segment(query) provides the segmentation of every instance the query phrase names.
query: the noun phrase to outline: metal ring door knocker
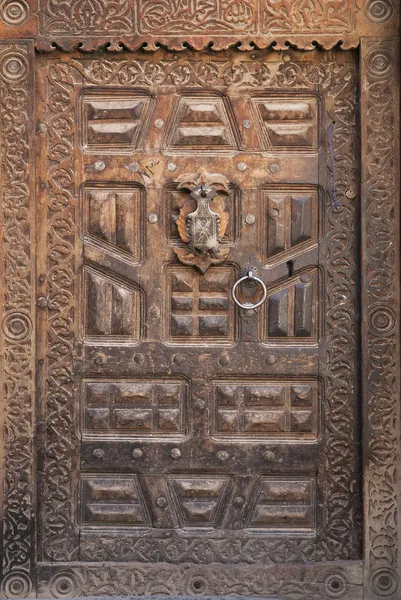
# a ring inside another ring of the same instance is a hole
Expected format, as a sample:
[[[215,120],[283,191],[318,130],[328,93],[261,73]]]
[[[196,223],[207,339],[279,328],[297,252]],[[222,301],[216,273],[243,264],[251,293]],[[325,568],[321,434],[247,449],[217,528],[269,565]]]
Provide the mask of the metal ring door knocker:
[[[249,310],[257,308],[262,305],[265,301],[267,297],[267,290],[265,285],[263,281],[258,277],[253,274],[252,269],[248,269],[247,274],[237,280],[232,289],[232,296],[235,302],[239,307],[244,309]],[[259,302],[255,303],[250,303],[242,304],[238,299],[236,295],[236,291],[239,285],[244,281],[248,281],[250,280],[255,281],[262,287],[263,293],[263,297]]]

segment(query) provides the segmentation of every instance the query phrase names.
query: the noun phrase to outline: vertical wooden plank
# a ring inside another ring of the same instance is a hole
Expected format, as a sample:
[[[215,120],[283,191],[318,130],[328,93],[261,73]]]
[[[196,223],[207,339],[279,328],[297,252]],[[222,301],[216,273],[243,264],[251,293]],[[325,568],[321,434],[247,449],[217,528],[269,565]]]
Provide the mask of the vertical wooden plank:
[[[2,472],[1,503],[3,515],[1,558],[2,594],[9,598],[31,597],[34,591],[35,535],[35,462],[34,439],[35,347],[34,321],[35,303],[34,293],[35,287],[34,172],[34,50],[32,41],[2,41],[0,43],[0,106],[1,220],[1,313],[2,325],[0,335],[1,340],[2,448]]]
[[[388,600],[400,599],[401,554],[400,549],[400,416],[399,381],[400,377],[399,312],[399,265],[400,261],[399,234],[399,50],[397,38],[363,38],[361,51],[362,195],[362,329],[363,369],[362,376],[364,409],[364,503],[365,525],[364,553],[365,569],[365,598],[371,600],[377,600],[384,597]]]

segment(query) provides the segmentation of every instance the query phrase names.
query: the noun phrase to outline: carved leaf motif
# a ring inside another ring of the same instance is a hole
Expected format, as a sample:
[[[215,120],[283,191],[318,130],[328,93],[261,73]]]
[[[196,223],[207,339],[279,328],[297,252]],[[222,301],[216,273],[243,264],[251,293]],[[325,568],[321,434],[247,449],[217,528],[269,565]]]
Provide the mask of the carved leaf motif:
[[[192,252],[187,248],[175,248],[174,250],[178,258],[183,264],[197,267],[204,274],[210,266],[222,264],[229,256],[231,249],[229,248],[224,248],[219,250],[218,254],[212,255],[200,253],[196,251]]]

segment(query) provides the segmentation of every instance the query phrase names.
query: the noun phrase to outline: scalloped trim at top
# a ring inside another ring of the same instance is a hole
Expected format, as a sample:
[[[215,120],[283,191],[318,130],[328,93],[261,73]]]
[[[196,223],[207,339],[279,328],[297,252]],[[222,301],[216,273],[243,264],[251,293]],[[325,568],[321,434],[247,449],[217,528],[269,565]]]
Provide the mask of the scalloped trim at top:
[[[328,50],[338,47],[344,50],[354,49],[359,46],[359,38],[356,34],[334,35],[311,35],[299,34],[290,37],[284,36],[251,36],[240,39],[236,37],[212,38],[205,36],[195,36],[187,38],[182,37],[172,38],[159,38],[140,36],[126,38],[122,37],[117,39],[106,37],[100,37],[83,39],[75,36],[53,39],[49,36],[36,38],[35,45],[37,50],[48,52],[58,49],[69,52],[77,49],[86,52],[92,52],[104,49],[111,52],[120,52],[125,49],[131,51],[142,49],[153,53],[161,48],[173,51],[182,51],[189,49],[199,51],[207,49],[218,51],[234,48],[246,52],[270,48],[279,52],[291,48],[302,50],[312,50],[317,47]]]

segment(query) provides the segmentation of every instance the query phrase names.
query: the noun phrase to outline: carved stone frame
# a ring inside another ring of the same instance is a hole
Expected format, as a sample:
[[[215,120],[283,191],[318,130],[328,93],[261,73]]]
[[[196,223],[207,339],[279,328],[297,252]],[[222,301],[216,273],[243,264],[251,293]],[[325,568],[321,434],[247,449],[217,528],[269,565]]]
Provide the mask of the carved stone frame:
[[[44,423],[36,416],[35,393],[41,358],[35,355],[35,306],[45,302],[38,292],[35,258],[35,100],[34,96],[35,50],[50,51],[55,45],[67,52],[80,45],[85,51],[110,44],[109,49],[138,48],[145,44],[153,51],[161,44],[176,51],[189,46],[200,51],[212,44],[216,50],[239,44],[242,49],[265,48],[275,43],[275,49],[285,49],[289,44],[305,50],[316,45],[328,50],[339,43],[344,49],[360,46],[360,57],[361,215],[361,310],[362,330],[363,466],[364,502],[363,597],[369,600],[399,600],[401,587],[401,550],[400,345],[399,206],[400,192],[399,169],[400,148],[399,107],[399,4],[392,0],[343,0],[335,3],[341,18],[334,21],[331,12],[313,14],[310,22],[301,26],[294,16],[298,1],[281,0],[285,25],[277,25],[271,0],[246,0],[244,19],[235,28],[227,15],[227,2],[215,0],[216,13],[213,17],[222,29],[212,36],[197,23],[194,35],[171,33],[166,23],[155,31],[146,19],[149,0],[121,0],[120,31],[113,31],[107,18],[107,0],[100,0],[106,16],[90,24],[72,20],[66,24],[54,18],[54,0],[4,0],[0,5],[0,108],[1,220],[2,274],[0,351],[2,384],[2,440],[0,452],[2,480],[0,491],[3,523],[1,545],[1,597],[36,597],[38,579],[46,578],[46,568],[42,567],[38,576],[36,552],[36,439]],[[311,583],[305,590],[309,598],[320,598],[322,587],[312,585],[320,580],[313,567],[305,571],[300,565],[290,567],[292,579]],[[281,577],[274,568],[260,567],[243,571],[243,577],[254,577],[254,589],[264,595],[264,577]],[[129,594],[141,589],[140,575],[130,571],[121,586]],[[73,580],[67,572],[64,583],[61,575],[49,588],[53,595],[61,597]],[[353,576],[352,565],[338,564],[350,581]],[[350,597],[326,589],[324,593],[327,598]],[[170,578],[173,572],[167,569],[157,577]],[[220,578],[219,572],[209,569],[210,576]],[[69,2],[71,8],[79,2]]]

